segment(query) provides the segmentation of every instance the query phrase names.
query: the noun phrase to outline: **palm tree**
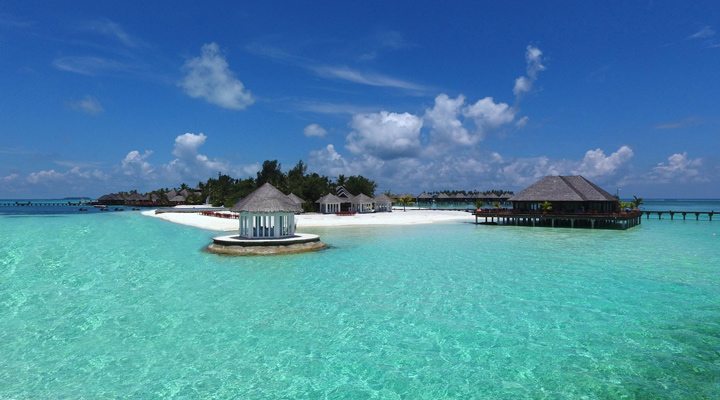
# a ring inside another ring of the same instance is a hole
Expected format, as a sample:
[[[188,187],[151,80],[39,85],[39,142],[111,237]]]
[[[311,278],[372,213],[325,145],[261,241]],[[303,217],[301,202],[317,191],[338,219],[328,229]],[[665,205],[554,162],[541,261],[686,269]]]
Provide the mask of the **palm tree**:
[[[549,212],[552,211],[552,203],[548,202],[550,201],[546,201],[542,203],[541,202],[540,208],[541,206],[541,209],[544,214]]]
[[[398,199],[401,205],[403,205],[403,211],[405,212],[406,210],[406,206],[411,203],[412,203],[413,197],[407,194],[402,196]]]
[[[644,201],[643,202],[643,198],[638,197],[634,195],[633,197],[632,204],[635,209],[639,209],[640,205],[642,205]]]
[[[475,204],[476,211],[477,210],[481,209],[484,204],[484,203],[481,199],[477,199],[474,204]]]

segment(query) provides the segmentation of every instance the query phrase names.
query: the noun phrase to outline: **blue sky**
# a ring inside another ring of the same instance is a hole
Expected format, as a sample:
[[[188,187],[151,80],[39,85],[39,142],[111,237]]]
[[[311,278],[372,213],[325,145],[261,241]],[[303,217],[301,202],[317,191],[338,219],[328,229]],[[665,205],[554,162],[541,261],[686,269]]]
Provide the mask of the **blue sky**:
[[[302,158],[313,170],[332,176],[362,174],[377,181],[381,190],[417,193],[424,190],[505,188],[517,190],[547,174],[582,174],[612,191],[651,197],[720,197],[720,112],[720,5],[716,2],[371,2],[265,2],[261,4],[158,2],[5,2],[0,5],[0,174],[0,198],[97,195],[111,191],[172,186],[204,180],[220,171],[239,177],[252,175],[264,159],[278,159],[288,169]]]

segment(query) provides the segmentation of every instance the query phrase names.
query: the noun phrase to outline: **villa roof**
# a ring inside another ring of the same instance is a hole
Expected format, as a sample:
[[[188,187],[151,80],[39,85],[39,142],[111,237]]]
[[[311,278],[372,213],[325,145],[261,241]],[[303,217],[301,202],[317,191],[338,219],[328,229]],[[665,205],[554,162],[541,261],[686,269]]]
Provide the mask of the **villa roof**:
[[[370,197],[362,193],[360,193],[352,198],[352,203],[357,204],[367,204],[372,203],[374,202],[373,198]]]
[[[445,193],[441,193],[436,197],[439,199],[447,199],[451,197],[447,194]]]
[[[323,204],[337,204],[342,203],[342,199],[331,193],[329,193],[317,200],[316,203]]]
[[[336,187],[336,192],[337,196],[341,198],[344,197],[351,199],[355,196],[355,195],[348,191],[344,186],[341,185]]]
[[[616,198],[598,186],[581,176],[546,176],[534,184],[514,196],[510,197],[509,201],[573,201],[577,202],[584,201],[617,201]]]
[[[301,198],[293,193],[288,194],[288,198],[294,202],[299,205],[302,205],[306,201]]]
[[[138,193],[130,193],[126,198],[127,200],[136,201],[140,201],[145,200],[144,196]]]
[[[390,204],[394,201],[391,198],[384,194],[382,194],[374,198],[375,203],[380,204]]]
[[[433,197],[432,195],[425,192],[424,192],[417,196],[418,199],[432,199]]]
[[[266,183],[236,203],[231,209],[232,211],[243,212],[302,212],[301,206],[295,203],[279,190],[269,183]]]
[[[182,202],[186,201],[186,198],[184,196],[180,195],[176,195],[171,198],[168,199],[168,201],[173,202]]]

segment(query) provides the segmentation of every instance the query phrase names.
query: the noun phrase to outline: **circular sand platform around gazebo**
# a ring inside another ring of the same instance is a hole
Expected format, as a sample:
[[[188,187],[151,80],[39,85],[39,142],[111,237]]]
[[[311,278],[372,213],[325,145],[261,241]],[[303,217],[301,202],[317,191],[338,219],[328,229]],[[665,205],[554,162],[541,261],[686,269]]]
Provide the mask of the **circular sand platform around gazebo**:
[[[296,253],[318,250],[325,247],[317,235],[296,233],[295,214],[303,211],[301,205],[281,192],[271,184],[267,182],[239,201],[230,211],[238,212],[239,228],[237,235],[216,237],[207,249],[215,253],[231,255],[262,255]]]
[[[208,246],[208,251],[219,254],[234,255],[262,255],[285,254],[298,253],[319,250],[327,246],[321,242],[318,235],[301,233],[297,233],[291,237],[268,239],[250,239],[234,235],[222,236],[213,238],[213,243]]]

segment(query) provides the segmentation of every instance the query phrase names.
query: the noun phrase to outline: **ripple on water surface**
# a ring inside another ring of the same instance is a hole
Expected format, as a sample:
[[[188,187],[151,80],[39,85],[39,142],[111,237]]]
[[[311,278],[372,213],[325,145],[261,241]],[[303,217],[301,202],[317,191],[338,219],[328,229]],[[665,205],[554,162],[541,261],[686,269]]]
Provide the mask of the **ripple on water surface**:
[[[323,252],[277,257],[222,257],[202,252],[213,234],[127,213],[11,219],[0,217],[0,378],[0,398],[119,397],[360,398],[622,398],[716,398],[720,396],[720,243],[718,223],[644,221],[642,227],[624,232],[480,226],[465,224],[315,230],[331,248]]]

